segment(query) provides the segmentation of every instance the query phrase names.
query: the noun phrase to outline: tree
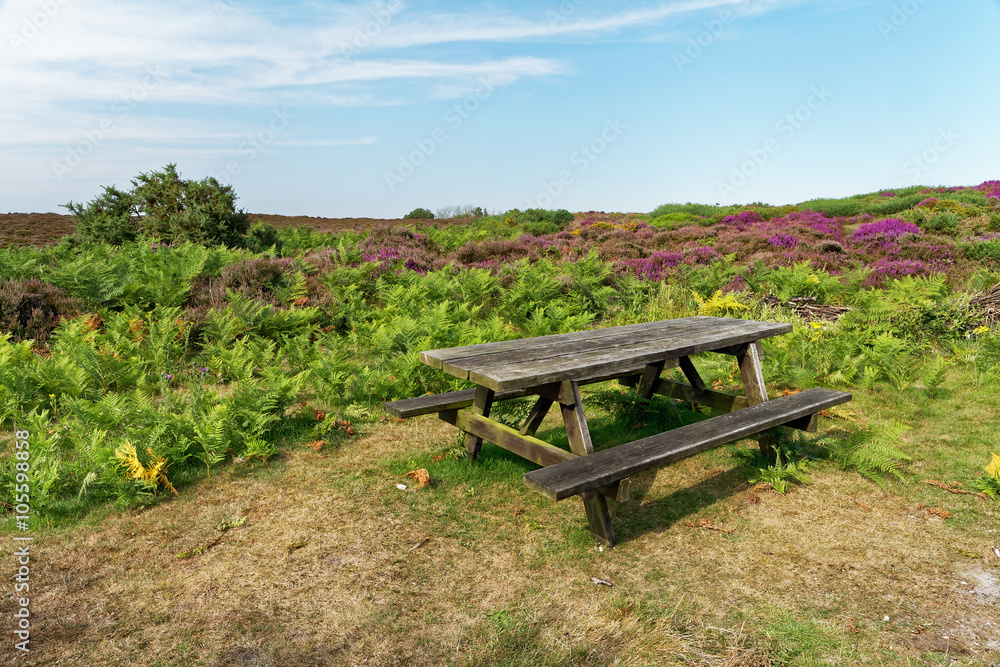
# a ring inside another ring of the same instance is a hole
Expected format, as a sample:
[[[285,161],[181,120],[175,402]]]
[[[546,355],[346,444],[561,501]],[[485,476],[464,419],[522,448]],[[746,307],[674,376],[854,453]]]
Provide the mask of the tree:
[[[211,177],[198,181],[181,179],[175,164],[169,164],[161,171],[141,174],[132,181],[132,190],[126,193],[112,186],[104,188],[104,193],[85,205],[71,202],[64,206],[75,216],[78,236],[82,239],[121,245],[143,234],[169,242],[188,241],[207,245],[222,244],[229,246],[241,246],[250,224],[245,211],[234,208],[237,197],[231,185],[223,185]]]

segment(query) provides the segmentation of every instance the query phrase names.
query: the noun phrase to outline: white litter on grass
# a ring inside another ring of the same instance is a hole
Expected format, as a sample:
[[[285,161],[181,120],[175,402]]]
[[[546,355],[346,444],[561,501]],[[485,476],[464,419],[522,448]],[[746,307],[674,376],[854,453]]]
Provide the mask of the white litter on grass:
[[[396,488],[403,491],[407,490],[408,487],[404,484],[398,483],[397,485],[396,483]]]

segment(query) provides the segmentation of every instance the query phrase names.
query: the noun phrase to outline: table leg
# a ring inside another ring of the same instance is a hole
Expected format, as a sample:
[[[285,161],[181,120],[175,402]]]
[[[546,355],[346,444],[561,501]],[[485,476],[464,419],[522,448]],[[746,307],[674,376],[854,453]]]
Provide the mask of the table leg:
[[[570,448],[573,453],[581,456],[593,453],[593,447],[583,407],[578,384],[574,382],[568,382],[571,395],[565,396],[562,400],[572,400],[571,404],[559,402],[567,434]],[[615,537],[606,498],[593,490],[581,494],[591,532],[609,546],[614,546]]]
[[[679,365],[684,375],[694,390],[696,396],[705,393],[706,387],[703,380],[695,367],[689,357],[685,356],[679,359]]]
[[[550,398],[540,396],[536,402],[524,424],[520,430],[521,435],[526,435],[533,436],[536,432],[554,401]]]
[[[736,355],[739,365],[742,379],[749,405],[753,406],[768,401],[768,397],[761,366],[758,346],[753,342],[742,346]],[[774,448],[775,438],[772,434],[766,432],[758,436],[758,442],[761,453],[769,461],[773,463],[776,459],[776,453]]]
[[[665,365],[665,361],[658,362],[646,365],[639,380],[637,387],[637,395],[646,399],[650,399],[654,392],[655,387]]]
[[[487,387],[478,386],[473,406],[470,408],[473,413],[484,417],[488,417],[495,397],[495,392]],[[465,447],[470,458],[475,460],[478,456],[484,439],[466,432],[465,443]]]

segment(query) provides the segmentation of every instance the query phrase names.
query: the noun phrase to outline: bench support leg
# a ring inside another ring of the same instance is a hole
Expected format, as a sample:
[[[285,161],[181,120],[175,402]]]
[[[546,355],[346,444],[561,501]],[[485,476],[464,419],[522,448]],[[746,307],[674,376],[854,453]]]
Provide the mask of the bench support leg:
[[[477,387],[473,406],[470,408],[473,413],[484,417],[488,417],[495,397],[495,391],[482,386]],[[482,445],[483,439],[468,432],[465,438],[465,446],[469,456],[473,461],[477,458]]]
[[[653,394],[666,362],[661,361],[656,363],[646,365],[642,373],[637,386],[637,395],[645,399],[650,399]]]
[[[524,424],[520,430],[521,435],[533,436],[536,432],[554,401],[552,399],[544,397],[539,397],[532,409]]]
[[[756,405],[769,401],[760,362],[759,349],[755,343],[742,345],[736,354],[747,399],[750,406]],[[776,453],[774,448],[775,438],[773,434],[765,432],[758,436],[758,444],[761,452],[766,460],[773,463],[776,459]]]
[[[560,404],[571,451],[581,457],[593,453],[593,447],[583,407],[578,384],[570,381],[568,388],[572,396],[565,396],[564,400],[572,398],[573,404]],[[605,497],[593,491],[588,491],[581,494],[591,532],[609,546],[615,546],[615,536],[610,514]]]
[[[707,390],[703,380],[689,357],[686,356],[679,359],[679,365],[684,375],[693,388],[696,396],[703,394]]]

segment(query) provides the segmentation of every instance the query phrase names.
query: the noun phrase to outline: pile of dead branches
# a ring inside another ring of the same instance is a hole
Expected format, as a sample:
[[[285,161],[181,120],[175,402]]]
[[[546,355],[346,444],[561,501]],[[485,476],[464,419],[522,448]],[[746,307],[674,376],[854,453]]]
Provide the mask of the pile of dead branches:
[[[775,296],[765,296],[761,301],[774,307],[781,306],[791,310],[808,322],[816,321],[829,322],[836,322],[838,318],[850,310],[850,308],[843,306],[828,305],[815,303],[816,297],[795,297],[783,303]]]
[[[993,325],[1000,321],[1000,283],[997,283],[983,293],[970,300],[970,307],[980,312],[983,318],[988,325]]]

